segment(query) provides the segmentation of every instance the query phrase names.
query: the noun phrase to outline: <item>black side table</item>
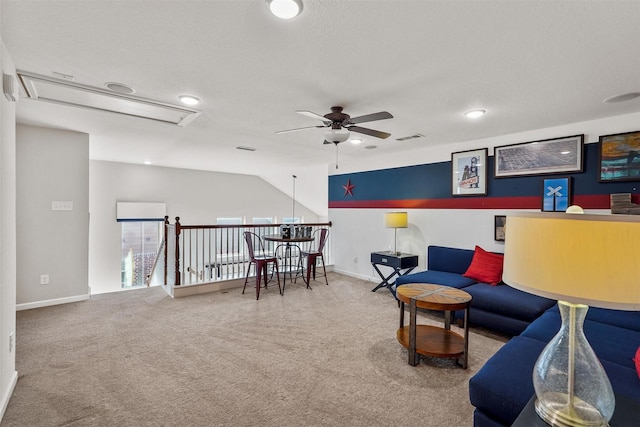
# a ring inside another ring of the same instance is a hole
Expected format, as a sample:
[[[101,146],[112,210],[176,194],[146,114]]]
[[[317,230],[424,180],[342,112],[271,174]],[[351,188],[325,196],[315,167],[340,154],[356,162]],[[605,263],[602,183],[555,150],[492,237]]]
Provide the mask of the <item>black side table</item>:
[[[382,280],[382,282],[372,289],[372,293],[385,286],[393,293],[392,287],[395,282],[388,282],[396,276],[406,275],[411,272],[414,268],[418,266],[418,255],[403,253],[398,254],[394,252],[384,251],[382,252],[371,252],[371,263],[375,270]],[[392,273],[386,276],[381,272],[378,266],[383,266],[390,267],[394,270]]]
[[[615,394],[615,398],[616,404],[614,413],[609,423],[610,427],[621,427],[637,425],[640,415],[640,406],[630,398],[623,395]],[[529,401],[516,420],[511,427],[550,427],[535,413],[535,404],[536,396],[534,395]]]

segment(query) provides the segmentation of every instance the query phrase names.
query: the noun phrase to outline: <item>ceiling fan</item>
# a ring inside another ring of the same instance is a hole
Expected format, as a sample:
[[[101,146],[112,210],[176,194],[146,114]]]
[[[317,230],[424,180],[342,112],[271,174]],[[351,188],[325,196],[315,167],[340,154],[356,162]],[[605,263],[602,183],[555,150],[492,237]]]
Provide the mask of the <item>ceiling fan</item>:
[[[333,106],[330,113],[323,116],[313,112],[305,110],[296,110],[297,113],[313,118],[321,120],[323,124],[319,125],[278,131],[277,134],[285,133],[315,128],[329,128],[325,135],[325,139],[324,144],[337,144],[343,142],[349,138],[349,132],[352,131],[383,139],[388,138],[391,134],[384,132],[358,126],[356,125],[360,123],[393,118],[391,114],[385,111],[356,117],[352,117],[342,112],[343,108],[339,106]]]

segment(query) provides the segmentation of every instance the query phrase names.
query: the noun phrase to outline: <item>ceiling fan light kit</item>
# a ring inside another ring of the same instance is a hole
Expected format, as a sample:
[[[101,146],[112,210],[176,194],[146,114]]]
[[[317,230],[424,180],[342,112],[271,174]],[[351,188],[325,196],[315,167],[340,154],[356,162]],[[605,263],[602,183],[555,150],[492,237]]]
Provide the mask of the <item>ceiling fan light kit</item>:
[[[271,13],[277,17],[283,19],[291,19],[299,15],[302,10],[303,5],[301,0],[267,0]]]

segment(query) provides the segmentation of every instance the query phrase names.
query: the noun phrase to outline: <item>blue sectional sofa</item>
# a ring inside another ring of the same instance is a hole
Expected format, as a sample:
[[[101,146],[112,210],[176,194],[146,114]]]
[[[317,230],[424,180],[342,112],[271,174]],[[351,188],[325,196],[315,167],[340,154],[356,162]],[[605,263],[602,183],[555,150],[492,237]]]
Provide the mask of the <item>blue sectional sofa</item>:
[[[503,283],[494,286],[463,276],[471,264],[474,254],[474,250],[454,248],[439,246],[428,246],[427,251],[427,270],[402,276],[396,280],[395,286],[410,283],[428,283],[444,285],[461,289],[473,296],[469,316],[470,325],[486,328],[510,336],[518,335],[534,320],[557,302],[553,300],[540,297],[515,289]],[[455,316],[460,319],[463,312],[459,312]]]
[[[396,280],[396,286],[408,283],[434,283],[462,289],[472,295],[472,299],[469,320],[472,325],[480,326],[513,337],[469,380],[469,397],[474,408],[474,427],[500,427],[511,426],[534,393],[532,378],[533,367],[540,353],[560,328],[561,318],[555,301],[542,298],[519,291],[503,283],[493,286],[478,282],[463,275],[471,263],[475,251],[431,245],[428,249],[428,270],[403,276]],[[615,393],[640,404],[640,379],[632,360],[640,344],[640,312],[633,312],[590,308],[584,324],[584,331],[586,336],[608,375]]]

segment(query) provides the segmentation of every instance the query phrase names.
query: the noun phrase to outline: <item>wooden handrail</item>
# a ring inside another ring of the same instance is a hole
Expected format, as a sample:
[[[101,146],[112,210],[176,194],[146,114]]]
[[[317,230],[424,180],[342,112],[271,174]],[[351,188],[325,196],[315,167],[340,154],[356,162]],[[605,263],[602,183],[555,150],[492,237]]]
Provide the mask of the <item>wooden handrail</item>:
[[[214,225],[182,225],[180,222],[180,217],[175,217],[175,240],[174,263],[175,269],[174,286],[182,286],[181,263],[180,242],[182,230],[209,230],[216,229],[225,230],[238,229],[243,230],[261,228],[271,228],[278,229],[283,225],[293,225],[284,223],[266,224],[236,224]],[[167,285],[168,279],[168,263],[169,253],[168,249],[169,245],[166,243],[164,252],[165,262],[165,285]],[[316,222],[312,223],[292,224],[296,226],[310,226],[319,227],[326,226],[331,227],[333,222]],[[168,229],[171,225],[167,216],[165,216],[165,243],[170,238]],[[206,268],[211,268],[216,259],[211,260]],[[225,256],[224,252],[217,255]],[[228,255],[234,255],[229,252]],[[193,269],[193,266],[189,268]]]

